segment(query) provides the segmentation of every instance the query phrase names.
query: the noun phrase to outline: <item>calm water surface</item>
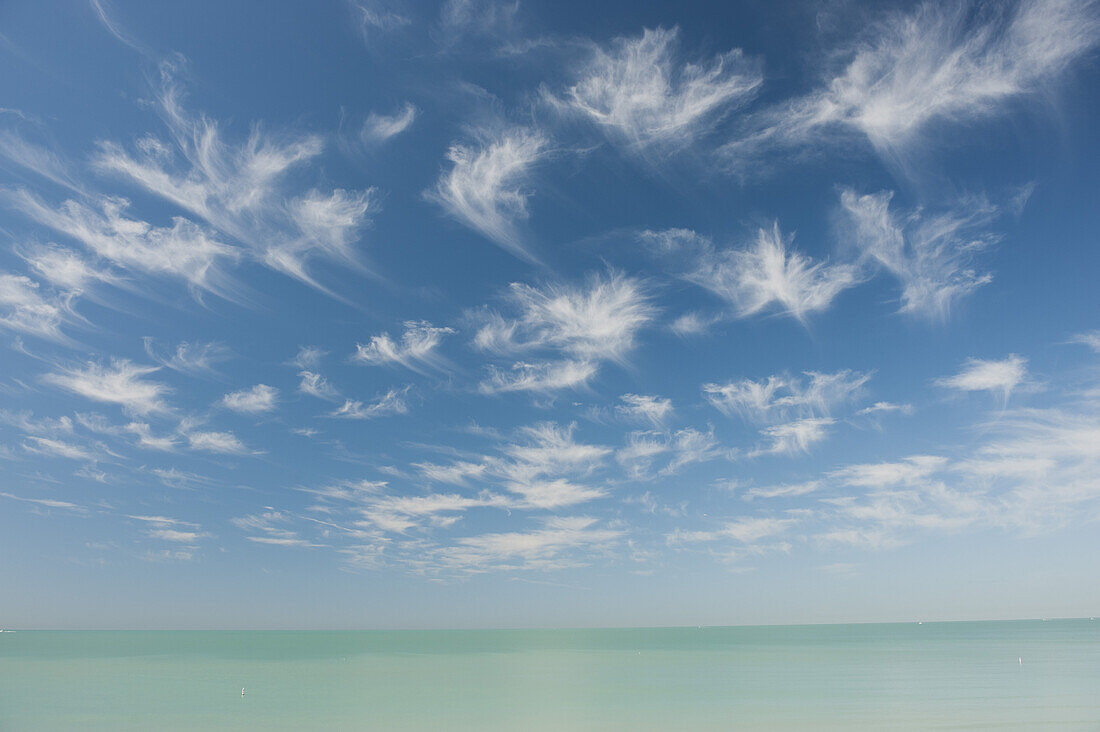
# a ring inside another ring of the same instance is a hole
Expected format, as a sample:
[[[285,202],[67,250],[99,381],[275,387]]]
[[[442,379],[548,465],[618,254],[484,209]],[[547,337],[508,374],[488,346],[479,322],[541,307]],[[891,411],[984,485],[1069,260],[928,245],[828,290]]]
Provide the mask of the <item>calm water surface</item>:
[[[0,730],[392,730],[903,729],[1100,729],[1100,621],[1076,620],[961,623],[543,631],[179,632],[20,631],[0,633]]]

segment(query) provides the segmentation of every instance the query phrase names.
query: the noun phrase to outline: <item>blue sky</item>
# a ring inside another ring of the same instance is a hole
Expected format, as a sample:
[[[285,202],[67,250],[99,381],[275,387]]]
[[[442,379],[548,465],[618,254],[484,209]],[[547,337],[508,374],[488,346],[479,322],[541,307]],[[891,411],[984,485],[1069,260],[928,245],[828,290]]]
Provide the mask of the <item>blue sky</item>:
[[[0,624],[17,627],[416,627],[722,624],[1095,615],[1100,487],[1100,321],[1096,141],[1098,8],[1085,0],[1027,0],[1015,3],[498,3],[452,0],[440,5],[383,0],[302,4],[71,2],[0,7],[0,364]]]

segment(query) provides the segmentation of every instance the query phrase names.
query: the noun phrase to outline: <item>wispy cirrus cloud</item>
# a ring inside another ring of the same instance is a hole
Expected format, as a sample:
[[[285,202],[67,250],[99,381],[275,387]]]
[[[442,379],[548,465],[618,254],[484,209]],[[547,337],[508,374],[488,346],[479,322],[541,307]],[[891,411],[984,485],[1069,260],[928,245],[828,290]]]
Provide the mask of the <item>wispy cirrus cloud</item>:
[[[642,281],[613,273],[607,276],[593,276],[582,286],[548,285],[540,288],[520,283],[512,283],[507,299],[516,313],[512,318],[493,311],[484,311],[476,315],[481,324],[474,338],[474,345],[481,350],[499,354],[556,351],[565,358],[538,363],[518,362],[508,372],[495,367],[490,378],[482,383],[482,391],[489,393],[520,390],[546,391],[582,385],[596,375],[600,361],[626,362],[626,357],[634,347],[637,333],[655,317],[656,311]]]
[[[98,197],[91,204],[69,199],[55,208],[24,188],[5,193],[11,205],[33,220],[81,243],[95,255],[122,269],[143,275],[163,276],[181,279],[196,292],[210,292],[229,300],[239,299],[234,282],[226,268],[240,259],[239,249],[222,241],[188,219],[176,216],[171,227],[158,227],[126,215],[131,202],[119,197]]]
[[[0,157],[57,185],[80,194],[82,188],[73,175],[71,163],[53,150],[30,141],[13,129],[0,130]]]
[[[911,414],[914,408],[909,404],[900,404],[883,401],[879,401],[865,408],[861,409],[857,412],[858,415],[867,416],[887,413],[898,412],[904,414]]]
[[[398,0],[351,0],[349,4],[357,14],[364,34],[368,36],[373,32],[390,32],[409,25],[412,21],[404,12],[404,4]]]
[[[147,537],[159,540],[187,544],[193,544],[208,536],[198,524],[163,516],[149,515],[128,515],[127,518],[136,521],[145,526],[145,533]]]
[[[316,545],[300,537],[299,533],[287,527],[292,521],[292,516],[284,512],[269,510],[241,517],[230,519],[231,523],[247,533],[246,539],[254,543],[288,547],[310,547]]]
[[[942,125],[963,125],[990,118],[1004,111],[1012,101],[1041,91],[1098,43],[1100,24],[1094,3],[1087,0],[1021,0],[986,7],[975,2],[923,3],[908,13],[890,13],[870,25],[866,38],[849,51],[845,68],[824,78],[821,88],[753,115],[742,132],[721,150],[737,172],[745,173],[770,153],[803,148],[855,134],[864,137],[883,158],[904,168],[912,151],[930,142],[931,131]]]
[[[847,486],[882,488],[915,483],[926,479],[931,475],[942,470],[948,462],[946,458],[930,455],[918,455],[905,458],[901,461],[851,465],[831,472],[828,476]]]
[[[1096,352],[1100,354],[1100,330],[1095,330],[1076,334],[1071,338],[1070,342],[1084,345]]]
[[[769,425],[759,429],[764,442],[747,454],[750,458],[769,454],[796,455],[804,453],[827,437],[836,420],[831,416],[834,410],[855,401],[862,394],[864,385],[870,380],[872,374],[844,370],[835,373],[807,372],[800,378],[783,375],[773,375],[761,380],[741,379],[723,384],[706,382],[702,387],[704,397],[717,409],[727,415],[737,415],[749,423]]]
[[[616,412],[630,419],[648,422],[656,427],[661,427],[673,413],[674,409],[670,399],[651,395],[643,395],[628,393],[620,397],[620,404],[616,406]]]
[[[92,164],[102,172],[118,175],[200,219],[226,237],[246,246],[255,259],[281,272],[323,290],[308,268],[309,261],[317,257],[355,265],[360,261],[353,247],[360,231],[378,209],[374,188],[355,191],[340,189],[302,191],[291,183],[291,173],[321,155],[324,141],[317,135],[283,136],[265,133],[258,125],[240,145],[227,141],[219,124],[206,116],[193,114],[184,107],[184,94],[178,81],[182,59],[178,56],[160,64],[160,84],[156,91],[156,107],[168,131],[167,140],[150,135],[140,139],[132,152],[113,142],[102,142]]]
[[[445,337],[455,332],[452,328],[434,326],[426,321],[405,321],[405,331],[398,343],[387,333],[371,337],[367,344],[357,344],[355,354],[351,357],[354,362],[370,365],[399,365],[422,374],[424,367],[440,370],[448,368],[448,362],[435,351]]]
[[[707,383],[702,386],[704,397],[717,409],[727,415],[737,415],[752,422],[769,422],[797,417],[826,416],[836,407],[852,401],[861,393],[872,374],[845,370],[833,373],[808,371],[801,378],[784,375],[773,375],[761,380],[742,379],[725,383]]]
[[[677,532],[669,536],[669,541],[673,544],[717,541],[715,540],[727,539],[746,544],[751,544],[760,540],[784,534],[797,523],[797,519],[751,516],[745,516],[725,523],[720,528],[706,531]]]
[[[241,455],[260,454],[260,452],[249,449],[234,433],[226,431],[193,431],[185,433],[190,449],[216,453]]]
[[[501,446],[500,450],[505,457],[489,460],[490,471],[498,477],[507,491],[522,498],[524,506],[538,508],[555,508],[593,500],[607,494],[602,487],[578,483],[578,479],[599,469],[612,450],[604,446],[578,442],[574,437],[575,425],[564,427],[548,422],[522,429],[523,441]]]
[[[0,492],[0,496],[8,499],[31,504],[45,508],[55,508],[67,510],[79,513],[86,513],[87,509],[83,506],[71,502],[56,499],[24,497],[5,492]]]
[[[497,394],[515,392],[551,393],[565,389],[576,389],[585,385],[598,373],[598,366],[591,361],[566,360],[531,363],[522,361],[516,362],[506,369],[490,365],[488,377],[479,384],[479,390],[485,394]]]
[[[94,401],[117,404],[127,411],[138,415],[169,413],[170,408],[165,399],[169,391],[167,386],[159,382],[148,380],[145,377],[158,371],[160,367],[140,366],[126,359],[114,359],[107,365],[91,361],[80,367],[74,367],[47,374],[42,377],[46,382]]]
[[[331,412],[329,416],[344,419],[357,419],[364,420],[388,415],[408,413],[409,409],[405,396],[411,387],[406,387],[402,389],[391,389],[371,403],[365,404],[361,401],[347,399],[342,406]]]
[[[299,371],[300,382],[298,387],[300,392],[317,398],[331,401],[336,399],[339,395],[339,391],[321,374],[307,370]]]
[[[890,211],[891,192],[863,195],[846,190],[841,193],[841,205],[850,222],[852,239],[866,261],[896,277],[902,287],[900,312],[944,320],[955,303],[992,279],[991,275],[972,269],[970,264],[976,255],[999,239],[986,229],[999,214],[998,209],[982,197],[963,197],[952,209],[935,214],[919,211],[903,216]]]
[[[960,372],[952,376],[939,378],[934,382],[937,386],[961,392],[986,391],[1000,394],[1005,405],[1013,390],[1026,382],[1027,376],[1026,359],[1013,354],[1002,360],[991,360],[971,359],[966,362]]]
[[[753,451],[750,456],[773,454],[782,455],[796,455],[806,453],[814,445],[826,439],[830,428],[837,421],[826,417],[802,418],[792,422],[770,426],[762,429],[761,433],[767,440],[766,444]]]
[[[418,114],[418,110],[413,104],[406,102],[398,111],[391,115],[379,114],[373,112],[369,114],[360,131],[360,138],[365,145],[374,146],[382,144],[406,131],[414,122]]]
[[[672,475],[689,465],[732,456],[733,451],[724,448],[718,443],[712,428],[705,432],[689,427],[673,431],[650,430],[630,432],[626,444],[616,452],[616,459],[632,479],[643,480]]]
[[[51,438],[35,436],[28,436],[23,443],[23,448],[29,452],[41,455],[53,456],[76,460],[95,461],[97,456],[83,447],[67,442]]]
[[[808,315],[826,310],[840,293],[863,281],[860,269],[855,264],[817,262],[791,248],[791,237],[783,236],[776,222],[772,227],[759,229],[754,241],[746,248],[718,248],[707,238],[685,229],[642,232],[642,238],[662,253],[677,255],[681,268],[680,277],[711,292],[732,306],[735,315],[744,318],[774,310],[805,322]]]
[[[72,310],[73,294],[45,292],[40,284],[25,276],[0,272],[0,329],[27,334],[57,342],[68,342],[68,338],[60,328],[65,322],[79,319]]]
[[[440,569],[470,573],[478,573],[494,570],[548,570],[587,565],[598,552],[610,549],[624,534],[622,530],[598,527],[597,519],[586,517],[552,517],[543,520],[543,527],[532,531],[492,533],[460,538],[453,545],[440,548],[432,557]]]
[[[157,347],[155,339],[146,336],[143,341],[147,355],[163,367],[189,375],[215,375],[215,364],[228,359],[230,355],[229,349],[221,344],[210,342],[179,342],[173,352],[164,353]]]
[[[549,139],[540,131],[522,128],[508,128],[501,130],[480,129],[472,131],[473,141],[466,144],[454,143],[446,153],[450,168],[443,173],[427,197],[443,207],[445,211],[461,223],[478,232],[513,255],[532,262],[537,261],[521,233],[519,224],[528,218],[527,199],[532,195],[527,187],[532,167],[549,154]]]
[[[611,138],[638,152],[659,148],[666,150],[679,148],[706,134],[724,116],[753,97],[763,80],[759,63],[745,58],[740,50],[732,50],[700,62],[683,61],[678,51],[679,29],[644,29],[640,36],[615,38],[606,48],[592,45],[581,67],[579,78],[559,95],[544,90],[544,98],[558,109],[589,121],[603,128]]]
[[[279,390],[266,384],[257,384],[251,388],[228,393],[222,398],[222,404],[228,409],[245,414],[260,414],[272,411],[277,408]]]
[[[750,501],[760,498],[765,499],[794,498],[814,493],[822,487],[821,481],[808,481],[800,483],[783,484],[751,487],[742,494],[743,500]]]
[[[327,352],[320,348],[315,346],[300,346],[298,351],[294,357],[285,363],[288,365],[294,366],[301,370],[317,369],[320,365],[321,361]]]
[[[60,290],[69,293],[86,293],[98,283],[121,285],[123,281],[115,273],[97,266],[71,249],[53,244],[20,247],[16,250],[19,255],[38,276]]]

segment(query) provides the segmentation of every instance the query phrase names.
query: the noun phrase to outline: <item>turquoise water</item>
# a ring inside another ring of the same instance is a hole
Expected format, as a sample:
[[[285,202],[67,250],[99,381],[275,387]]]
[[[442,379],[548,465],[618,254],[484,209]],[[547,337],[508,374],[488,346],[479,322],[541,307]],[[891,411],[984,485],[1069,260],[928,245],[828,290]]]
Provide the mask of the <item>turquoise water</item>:
[[[1100,622],[1085,620],[816,626],[527,631],[187,632],[25,631],[0,634],[0,730],[377,730],[902,729],[1100,729]]]

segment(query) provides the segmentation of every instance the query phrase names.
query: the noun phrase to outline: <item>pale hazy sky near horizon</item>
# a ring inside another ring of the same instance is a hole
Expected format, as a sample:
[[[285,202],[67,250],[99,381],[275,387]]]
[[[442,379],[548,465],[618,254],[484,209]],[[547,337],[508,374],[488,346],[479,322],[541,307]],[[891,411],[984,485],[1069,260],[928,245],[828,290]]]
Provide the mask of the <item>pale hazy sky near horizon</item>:
[[[620,3],[354,0],[309,3],[69,1],[0,4],[0,546],[0,627],[490,627],[738,624],[1080,616],[1100,614],[1100,262],[1098,8],[1092,1]]]

